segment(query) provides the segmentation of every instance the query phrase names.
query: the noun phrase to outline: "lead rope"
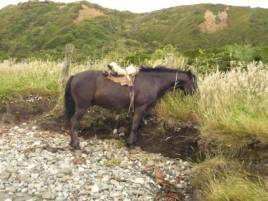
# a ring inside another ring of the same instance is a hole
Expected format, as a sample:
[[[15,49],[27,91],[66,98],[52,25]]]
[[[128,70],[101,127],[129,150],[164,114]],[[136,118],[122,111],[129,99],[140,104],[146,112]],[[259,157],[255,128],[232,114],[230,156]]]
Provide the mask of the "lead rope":
[[[177,85],[178,77],[178,72],[176,72],[176,76],[174,85],[173,89],[173,93],[175,90]]]

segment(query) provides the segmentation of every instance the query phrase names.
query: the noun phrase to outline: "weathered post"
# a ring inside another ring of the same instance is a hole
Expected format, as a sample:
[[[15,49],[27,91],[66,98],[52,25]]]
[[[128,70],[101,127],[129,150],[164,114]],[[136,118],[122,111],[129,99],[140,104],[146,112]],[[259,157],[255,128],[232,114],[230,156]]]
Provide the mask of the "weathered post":
[[[167,66],[171,67],[174,66],[174,54],[172,53],[168,53],[167,56]]]
[[[64,90],[65,86],[65,85],[69,76],[70,65],[71,63],[71,58],[74,51],[74,45],[72,44],[67,44],[65,47],[65,55],[63,65],[61,77],[61,85]]]
[[[74,51],[74,45],[70,44],[67,44],[65,47],[64,53],[65,55],[63,64],[62,69],[61,77],[59,81],[61,82],[61,92],[62,92],[57,101],[57,103],[53,109],[51,110],[49,114],[46,115],[50,116],[58,116],[60,113],[60,116],[63,112],[64,92],[66,84],[67,81],[69,77],[69,73],[71,62],[71,57]]]

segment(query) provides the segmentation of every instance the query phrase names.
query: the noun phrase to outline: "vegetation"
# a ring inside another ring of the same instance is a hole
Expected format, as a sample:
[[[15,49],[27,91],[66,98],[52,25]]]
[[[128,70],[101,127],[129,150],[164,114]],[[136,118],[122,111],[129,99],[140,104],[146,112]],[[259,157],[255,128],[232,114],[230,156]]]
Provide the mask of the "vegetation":
[[[251,145],[255,143],[255,149],[262,144],[267,145],[268,135],[268,112],[266,107],[268,98],[268,67],[260,63],[249,63],[251,64],[234,67],[229,71],[225,72],[215,71],[215,72],[201,76],[198,83],[199,89],[198,94],[192,97],[186,97],[171,92],[162,99],[156,107],[156,111],[160,117],[166,120],[171,118],[183,125],[196,124],[200,127],[201,141],[206,160],[194,166],[193,185],[202,192],[198,195],[197,200],[229,201],[230,200],[268,200],[268,190],[263,184],[264,181],[262,177],[256,176],[256,173],[250,169],[251,160],[259,161],[259,158],[263,155],[262,151],[252,150]],[[256,152],[254,158],[245,153]],[[260,163],[257,169],[263,167]],[[262,174],[266,175],[265,171],[261,170]]]
[[[254,179],[249,172],[248,163],[241,163],[244,159],[239,153],[244,149],[248,149],[249,144],[257,143],[267,144],[268,138],[268,111],[266,107],[268,98],[268,88],[267,81],[268,70],[267,66],[261,63],[251,63],[247,65],[238,66],[227,72],[214,71],[208,74],[199,74],[199,82],[198,80],[199,92],[195,95],[186,97],[177,92],[170,92],[157,104],[155,111],[159,117],[166,120],[172,119],[183,124],[189,125],[193,124],[200,127],[202,141],[213,144],[212,149],[209,146],[205,151],[207,160],[194,166],[194,170],[195,176],[192,181],[196,188],[202,191],[202,195],[200,200],[248,200],[264,200],[267,193],[266,188],[261,185],[262,179]],[[60,88],[59,81],[62,64],[53,62],[38,62],[34,61],[29,63],[1,63],[0,74],[0,97],[1,101],[10,100],[18,94],[31,93],[56,95],[61,96],[62,92]],[[102,60],[97,62],[84,65],[74,65],[72,68],[72,74],[86,69],[102,69],[110,60]],[[118,164],[114,161],[107,161],[108,166]],[[154,63],[151,59],[148,63]],[[164,58],[163,62],[167,62]]]
[[[268,139],[268,111],[265,105],[267,105],[268,91],[267,79],[268,71],[267,66],[252,64],[247,66],[245,70],[232,70],[226,74],[217,72],[205,78],[200,88],[199,112],[202,119],[201,125],[202,135],[212,138],[216,136],[217,140],[222,141],[231,148],[238,149],[249,144],[254,140],[262,143],[266,143]]]
[[[201,32],[199,26],[204,20],[204,14],[209,9],[215,16],[219,12],[226,10],[226,6],[222,5],[201,4],[190,6],[181,6],[143,14],[135,14],[128,12],[121,12],[100,7],[100,6],[83,1],[69,4],[57,3],[46,1],[30,1],[32,2],[22,3],[16,6],[9,6],[0,10],[0,59],[16,58],[20,60],[33,57],[44,60],[55,60],[62,59],[64,46],[68,43],[73,43],[77,50],[74,60],[78,62],[90,59],[102,58],[108,54],[119,54],[120,58],[124,58],[137,62],[142,62],[149,57],[158,48],[162,48],[170,43],[176,50],[186,54],[186,56],[194,60],[197,53],[201,57],[199,61],[202,61],[204,54],[195,51],[200,48],[206,50],[205,55],[210,54],[208,58],[212,55],[217,57],[221,54],[223,46],[230,45],[235,43],[240,45],[249,44],[256,53],[257,58],[267,61],[268,35],[267,37],[268,10],[259,8],[252,9],[244,7],[236,7],[230,6],[227,11],[228,17],[228,26],[223,30],[212,33],[205,33]],[[88,17],[83,20],[78,20],[80,11],[84,9]],[[240,55],[235,54],[234,57],[244,55],[245,51],[240,48],[238,49],[242,51]],[[213,56],[211,62],[215,61]]]
[[[267,194],[266,188],[261,186],[262,179],[258,180],[251,177],[247,165],[240,164],[246,156],[240,155],[253,144],[267,144],[268,138],[268,111],[266,106],[268,98],[268,68],[266,64],[253,62],[246,64],[239,56],[238,59],[230,62],[230,69],[223,70],[219,71],[219,64],[208,63],[198,66],[194,63],[187,66],[198,75],[198,93],[193,96],[184,97],[181,93],[173,91],[169,93],[156,105],[155,110],[158,117],[166,121],[170,119],[182,125],[193,125],[198,126],[201,132],[201,141],[208,145],[203,151],[206,156],[206,160],[196,165],[194,169],[195,175],[193,182],[196,188],[202,191],[200,200],[239,200],[241,195],[242,201],[246,196],[250,199],[257,200],[260,193]],[[62,92],[59,83],[62,64],[55,62],[34,61],[26,63],[16,63],[9,61],[0,64],[0,98],[1,102],[11,100],[19,94],[31,93],[55,95],[62,97]],[[162,64],[168,63],[168,57],[171,52],[174,56],[171,65],[183,67],[188,62],[186,58],[175,50],[172,46],[167,46],[153,52],[151,58],[146,58],[145,63],[149,65]],[[82,64],[72,64],[72,74],[87,69],[103,69],[108,63],[114,59],[116,55],[107,55],[104,59],[93,62],[92,61]],[[246,46],[239,50],[239,46],[235,45],[235,50],[243,52],[243,48],[251,48]],[[129,62],[123,59],[118,60],[126,64]],[[114,161],[106,164],[108,165],[115,165]],[[234,184],[237,188],[231,188]],[[251,189],[249,192],[245,189]],[[63,105],[61,101],[59,105]]]
[[[209,189],[206,193],[206,200],[209,201],[216,201],[214,200],[221,201],[233,200],[240,201],[251,201],[255,200],[262,201],[266,201],[268,198],[268,194],[267,190],[260,185],[260,184],[253,182],[247,178],[239,177],[233,175],[229,175],[225,178],[220,180],[213,181],[210,185]]]
[[[87,69],[95,69],[102,70],[109,62],[114,61],[118,62],[125,66],[131,63],[153,66],[161,64],[184,69],[191,69],[198,77],[198,92],[193,96],[185,96],[178,92],[172,91],[160,100],[155,108],[156,115],[164,121],[172,120],[180,125],[186,126],[193,125],[200,130],[200,141],[204,146],[203,150],[205,157],[200,163],[195,164],[193,170],[194,174],[193,183],[196,189],[201,191],[197,200],[217,201],[244,200],[268,200],[268,186],[264,186],[266,173],[253,171],[251,166],[255,165],[266,170],[265,161],[259,161],[255,158],[251,158],[246,154],[250,152],[256,155],[264,154],[257,150],[258,146],[267,146],[268,142],[268,43],[267,27],[268,19],[268,10],[257,8],[228,7],[228,28],[212,33],[204,33],[199,30],[199,25],[203,22],[205,10],[210,10],[215,14],[226,9],[224,5],[211,5],[205,4],[176,7],[144,14],[136,14],[111,10],[86,2],[79,2],[68,4],[34,1],[14,6],[10,6],[0,10],[0,60],[5,60],[0,63],[0,103],[6,103],[21,95],[30,93],[52,95],[58,96],[61,107],[63,94],[59,83],[62,64],[64,46],[68,43],[72,43],[76,47],[71,70],[71,74]],[[95,15],[82,20],[77,20],[81,9],[90,9]],[[118,165],[118,160],[106,161],[106,165],[112,167]]]
[[[60,80],[61,72],[63,64],[58,62],[46,61],[39,61],[35,60],[27,62],[22,62],[18,63],[11,60],[0,63],[0,102],[13,99],[16,95],[35,93],[33,94],[56,95],[60,96],[63,92],[60,86]],[[72,64],[71,69],[71,75],[76,73],[88,69],[103,70],[107,64],[112,61],[104,59],[102,60],[97,60],[94,62],[90,62],[82,64]]]
[[[224,146],[233,151],[238,152],[253,142],[259,142],[265,144],[268,142],[268,111],[266,106],[268,103],[268,67],[261,63],[251,63],[245,66],[241,65],[227,72],[216,71],[209,74],[199,75],[199,82],[198,80],[199,92],[191,97],[186,97],[178,92],[171,92],[164,97],[157,105],[155,110],[159,116],[164,119],[169,119],[171,118],[186,124],[197,124],[200,128],[202,137],[207,140],[213,142],[220,147]],[[0,98],[4,100],[13,96],[19,93],[28,93],[32,92],[37,93],[58,94],[61,92],[59,84],[60,72],[62,67],[60,63],[50,62],[10,63],[5,62],[0,65]],[[103,60],[95,63],[90,63],[83,65],[75,65],[72,69],[72,73],[78,72],[87,69],[102,69],[110,60]]]
[[[121,163],[122,162],[117,159],[111,159],[109,160],[104,161],[104,164],[108,167],[112,167],[119,166]]]
[[[11,62],[5,62],[0,64],[0,100],[1,102],[12,99],[15,96],[19,94],[31,93],[46,94],[57,94],[59,91],[59,84],[58,80],[59,76],[59,64],[51,62],[50,63],[40,62],[36,62],[15,64]]]
[[[203,190],[198,194],[196,195],[198,200],[217,201],[227,201],[231,200],[240,201],[249,201],[258,200],[263,201],[267,200],[268,196],[267,189],[263,185],[257,178],[252,179],[252,175],[243,169],[243,165],[236,161],[225,159],[221,157],[216,157],[207,160],[200,164],[195,165],[193,169],[195,175],[194,180],[195,186]]]
[[[190,121],[197,122],[200,126],[202,137],[214,141],[220,146],[224,145],[233,151],[237,151],[255,141],[263,143],[267,143],[268,137],[268,111],[266,107],[268,98],[268,66],[261,64],[252,63],[248,65],[235,68],[230,71],[225,73],[217,71],[208,75],[201,77],[198,84],[199,88],[199,94],[193,97],[186,97],[178,95],[169,94],[159,103],[156,110],[164,118],[174,118],[185,123]]]

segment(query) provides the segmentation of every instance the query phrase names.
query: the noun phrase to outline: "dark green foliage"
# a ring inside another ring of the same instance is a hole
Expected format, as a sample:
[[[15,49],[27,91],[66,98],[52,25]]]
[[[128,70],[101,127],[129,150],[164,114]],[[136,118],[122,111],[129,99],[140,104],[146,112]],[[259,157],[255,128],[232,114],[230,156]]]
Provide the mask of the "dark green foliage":
[[[265,54],[268,50],[262,47],[257,48],[250,45],[241,45],[236,44],[232,45],[228,45],[221,48],[200,49],[192,51],[188,51],[183,54],[189,58],[188,63],[190,65],[195,65],[199,72],[203,73],[207,72],[214,71],[217,66],[220,71],[228,71],[232,68],[231,63],[237,64],[238,62],[243,63],[248,63],[254,61],[262,61],[266,62],[268,58]]]
[[[197,53],[198,57],[206,63],[212,63],[219,60],[221,66],[225,69],[229,61],[228,54],[231,50],[230,49],[222,51],[222,47],[228,45],[236,43],[240,45],[251,44],[246,49],[257,47],[256,51],[255,60],[268,60],[267,52],[268,42],[268,10],[257,8],[252,9],[245,7],[229,7],[228,14],[228,27],[221,31],[213,33],[201,33],[198,26],[204,21],[204,14],[207,9],[211,10],[215,14],[223,10],[227,7],[223,5],[202,4],[190,6],[181,6],[143,14],[135,14],[128,12],[121,12],[103,8],[95,4],[91,4],[86,1],[68,4],[49,2],[32,1],[27,3],[21,3],[17,6],[9,6],[0,10],[0,59],[2,60],[11,57],[19,59],[32,57],[44,59],[62,59],[64,46],[68,43],[72,43],[76,48],[76,52],[74,58],[77,61],[100,58],[108,54],[122,54],[125,59],[124,63],[131,62],[136,64],[145,61],[157,48],[161,48],[169,44],[180,52],[185,52],[190,58]],[[83,5],[101,10],[105,15],[75,23],[77,16]],[[207,49],[204,54],[200,54],[199,49]],[[249,57],[242,60],[253,59]],[[247,51],[246,54],[254,54]]]

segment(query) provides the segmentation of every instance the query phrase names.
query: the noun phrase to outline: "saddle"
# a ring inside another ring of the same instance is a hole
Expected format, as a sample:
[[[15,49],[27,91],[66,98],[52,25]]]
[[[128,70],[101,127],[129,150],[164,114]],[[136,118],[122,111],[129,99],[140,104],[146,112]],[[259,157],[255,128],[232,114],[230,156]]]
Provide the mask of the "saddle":
[[[118,83],[123,86],[127,86],[132,87],[134,84],[135,76],[138,74],[139,70],[136,66],[131,65],[125,68],[123,68],[118,65],[114,62],[113,62],[109,64],[108,65],[108,72],[106,72],[106,74],[107,78],[116,83]]]
[[[114,62],[113,62],[109,64],[108,65],[108,70],[105,74],[107,78],[108,79],[123,86],[128,86],[130,89],[130,102],[129,109],[128,113],[132,109],[133,113],[134,111],[134,95],[135,97],[134,90],[134,84],[135,78],[139,71],[138,67],[131,65],[125,68],[123,68],[118,65]]]
[[[132,87],[134,83],[135,82],[131,79],[126,78],[128,77],[122,76],[121,76],[109,74],[108,76],[107,74],[107,78],[112,81],[116,83],[118,83],[123,86],[127,86]]]

